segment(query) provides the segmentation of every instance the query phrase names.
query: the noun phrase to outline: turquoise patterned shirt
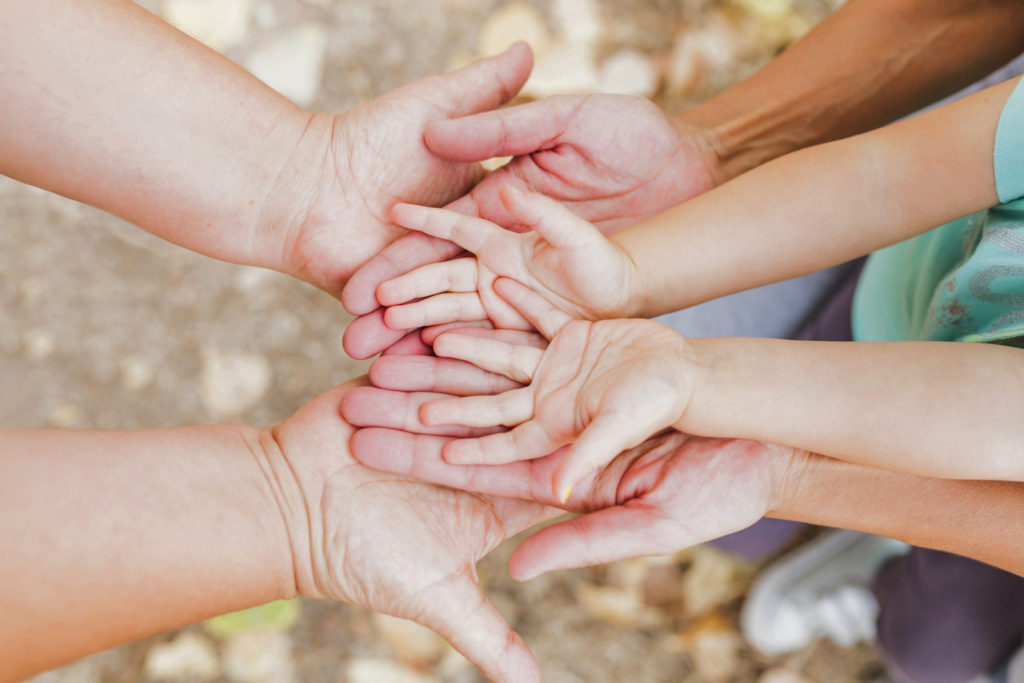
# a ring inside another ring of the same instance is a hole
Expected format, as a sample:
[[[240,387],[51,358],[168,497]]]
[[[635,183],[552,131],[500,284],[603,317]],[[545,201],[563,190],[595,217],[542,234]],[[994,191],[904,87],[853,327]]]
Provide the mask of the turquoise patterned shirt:
[[[1021,79],[1008,100],[999,121],[993,154],[997,194],[1002,204],[958,220],[870,255],[857,287],[853,307],[853,337],[859,341],[890,341],[913,340],[991,342],[1024,346],[1024,88]]]

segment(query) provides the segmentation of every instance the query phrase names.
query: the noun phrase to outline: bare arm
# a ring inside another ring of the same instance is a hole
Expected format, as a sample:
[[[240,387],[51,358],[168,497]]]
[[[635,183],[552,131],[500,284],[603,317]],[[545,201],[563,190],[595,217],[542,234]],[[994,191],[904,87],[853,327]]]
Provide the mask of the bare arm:
[[[1024,6],[1012,0],[955,0],[947,3],[928,0],[850,0],[756,75],[675,118],[682,131],[697,131],[716,155],[718,181],[724,181],[762,163],[801,148],[871,130],[924,107],[980,79],[1024,51]]]

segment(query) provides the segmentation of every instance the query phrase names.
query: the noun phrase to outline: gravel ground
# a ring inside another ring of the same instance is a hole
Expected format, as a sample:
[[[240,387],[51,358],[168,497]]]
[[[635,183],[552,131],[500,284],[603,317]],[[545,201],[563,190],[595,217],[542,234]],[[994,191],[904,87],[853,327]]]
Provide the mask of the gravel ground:
[[[332,299],[308,286],[268,271],[219,263],[168,244],[104,213],[0,177],[0,302],[8,323],[0,327],[0,413],[4,425],[125,429],[232,420],[263,425],[276,423],[321,391],[363,372],[367,364],[346,358],[340,347],[341,333],[350,319]],[[427,73],[442,72],[524,35],[538,46],[538,66],[548,70],[527,89],[534,97],[555,89],[631,91],[651,96],[673,114],[749,74],[834,7],[828,0],[567,0],[506,3],[491,0],[153,0],[143,3],[250,69],[303,105],[336,112]],[[760,681],[770,683],[873,680],[882,670],[870,647],[844,651],[821,642],[786,658],[766,659],[749,650],[736,630],[736,613],[755,569],[703,547],[668,558],[645,559],[515,583],[503,568],[511,546],[503,546],[480,565],[489,593],[535,651],[550,682]],[[271,615],[256,613],[242,626],[217,622],[161,634],[43,675],[35,683],[155,681],[466,682],[481,680],[478,672],[429,633],[346,605],[300,600]]]

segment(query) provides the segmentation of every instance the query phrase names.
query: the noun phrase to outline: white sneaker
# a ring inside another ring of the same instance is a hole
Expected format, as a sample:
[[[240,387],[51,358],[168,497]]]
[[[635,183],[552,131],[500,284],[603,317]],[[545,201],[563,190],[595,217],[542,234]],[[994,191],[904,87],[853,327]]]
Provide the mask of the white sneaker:
[[[755,581],[744,605],[741,618],[744,635],[752,646],[766,655],[779,655],[802,648],[820,637],[828,637],[843,648],[875,638],[878,606],[868,586],[879,566],[889,558],[910,550],[906,543],[882,537],[844,530],[829,531],[771,565]]]

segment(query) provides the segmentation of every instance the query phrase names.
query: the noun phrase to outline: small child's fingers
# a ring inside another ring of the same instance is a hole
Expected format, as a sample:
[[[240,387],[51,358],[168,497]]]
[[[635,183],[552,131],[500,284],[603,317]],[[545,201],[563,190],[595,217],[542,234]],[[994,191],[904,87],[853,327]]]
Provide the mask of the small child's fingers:
[[[527,384],[531,381],[543,355],[543,350],[529,345],[518,345],[496,340],[455,333],[443,334],[435,340],[434,351],[435,355],[466,361],[484,370],[502,375],[516,382]]]
[[[432,391],[458,396],[492,395],[519,388],[523,385],[503,376],[485,371],[469,363],[459,360],[429,356],[382,356],[371,365],[369,375],[371,382],[377,387],[399,391]]]
[[[426,403],[437,400],[445,395],[432,392],[410,393],[399,391],[393,391],[367,386],[361,386],[351,390],[343,397],[340,409],[342,416],[352,425],[358,427],[381,427],[406,431],[412,433],[464,437],[482,436],[497,431],[492,427],[478,429],[455,425],[427,425],[421,422],[419,416],[421,407]]]
[[[590,474],[611,462],[622,452],[640,443],[653,434],[653,430],[648,431],[634,421],[614,416],[598,415],[580,434],[556,470],[553,476],[553,493],[563,503],[568,499],[573,487]]]
[[[432,345],[438,336],[450,330],[473,330],[477,329],[488,331],[494,329],[493,322],[489,320],[486,319],[482,320],[457,322],[450,322],[437,325],[428,326],[421,330],[421,336],[425,343]]]
[[[376,293],[378,301],[385,306],[392,306],[446,292],[474,292],[477,288],[477,272],[476,260],[472,258],[460,258],[439,263],[428,264],[380,284]]]
[[[400,339],[381,351],[380,357],[414,356],[425,357],[431,356],[432,352],[432,348],[424,343],[421,338],[418,329],[407,333]]]
[[[522,460],[530,460],[543,457],[558,449],[562,444],[553,440],[540,423],[531,419],[509,431],[478,438],[457,440],[446,445],[443,452],[445,461],[453,465],[497,465]],[[528,388],[516,391],[527,392]]]
[[[412,303],[389,307],[384,314],[385,325],[393,329],[410,329],[456,321],[472,321],[484,319],[488,316],[476,292],[468,293],[451,293],[441,294]]]
[[[392,210],[392,217],[399,225],[450,241],[475,254],[480,253],[489,242],[506,238],[514,238],[514,234],[486,220],[457,213],[453,211],[408,204],[397,204]]]
[[[550,340],[567,324],[573,320],[571,316],[556,308],[535,291],[513,279],[503,277],[497,279],[493,286],[496,293],[518,311],[543,335]]]
[[[419,419],[426,425],[457,425],[468,427],[515,426],[531,418],[533,410],[532,393],[528,388],[521,388],[491,396],[473,396],[458,398],[445,398],[423,404],[419,411]]]
[[[501,199],[507,210],[516,218],[533,229],[537,233],[556,248],[572,248],[582,246],[595,241],[607,239],[592,224],[574,214],[566,207],[554,200],[541,194],[533,192],[524,192],[508,184],[501,189]]]

